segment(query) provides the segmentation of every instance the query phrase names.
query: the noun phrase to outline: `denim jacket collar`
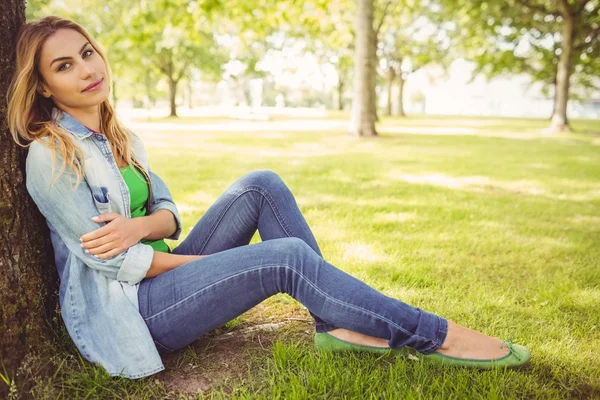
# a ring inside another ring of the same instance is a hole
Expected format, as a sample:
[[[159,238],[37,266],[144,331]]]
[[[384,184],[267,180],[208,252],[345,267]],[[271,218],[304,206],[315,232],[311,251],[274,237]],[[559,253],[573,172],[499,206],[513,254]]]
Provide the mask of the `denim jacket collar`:
[[[79,139],[84,139],[88,137],[93,134],[93,132],[68,113],[54,107],[52,111],[52,118],[62,127],[73,134],[73,135]]]

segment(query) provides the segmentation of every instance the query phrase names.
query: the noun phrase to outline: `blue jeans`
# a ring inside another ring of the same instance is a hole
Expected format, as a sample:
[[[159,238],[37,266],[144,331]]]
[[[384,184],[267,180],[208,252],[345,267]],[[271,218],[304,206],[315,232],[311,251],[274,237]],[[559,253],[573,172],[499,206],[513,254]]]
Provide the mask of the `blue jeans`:
[[[242,177],[226,190],[202,217],[182,243],[171,252],[175,254],[208,256],[187,263],[155,277],[141,280],[138,293],[140,311],[158,348],[169,351],[184,348],[202,335],[228,322],[273,295],[280,293],[287,293],[306,307],[316,322],[316,333],[342,328],[385,339],[392,348],[409,346],[425,354],[431,353],[441,346],[447,334],[447,321],[439,316],[426,312],[383,294],[324,260],[316,241],[291,192],[278,175],[270,171],[254,171]],[[263,242],[248,245],[257,229]]]

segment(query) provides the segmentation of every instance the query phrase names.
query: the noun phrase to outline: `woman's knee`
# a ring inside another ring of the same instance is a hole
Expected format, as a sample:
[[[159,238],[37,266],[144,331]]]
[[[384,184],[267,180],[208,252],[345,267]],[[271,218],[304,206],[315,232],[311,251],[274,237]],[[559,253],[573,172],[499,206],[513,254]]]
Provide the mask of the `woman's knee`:
[[[257,170],[246,174],[241,179],[246,186],[256,186],[263,189],[268,190],[280,188],[286,186],[281,177],[275,172],[271,170]]]
[[[311,247],[303,240],[299,238],[295,237],[288,237],[284,238],[273,239],[262,243],[268,243],[267,245],[272,248],[270,250],[281,255],[292,257],[311,257],[317,255]]]

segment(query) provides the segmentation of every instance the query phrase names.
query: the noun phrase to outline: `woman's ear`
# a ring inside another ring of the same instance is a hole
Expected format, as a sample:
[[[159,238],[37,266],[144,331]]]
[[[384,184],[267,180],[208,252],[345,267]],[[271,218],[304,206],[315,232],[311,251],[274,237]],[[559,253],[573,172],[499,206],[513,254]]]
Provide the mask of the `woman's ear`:
[[[42,96],[49,99],[52,95],[51,94],[45,87],[41,82],[37,87],[37,92]]]

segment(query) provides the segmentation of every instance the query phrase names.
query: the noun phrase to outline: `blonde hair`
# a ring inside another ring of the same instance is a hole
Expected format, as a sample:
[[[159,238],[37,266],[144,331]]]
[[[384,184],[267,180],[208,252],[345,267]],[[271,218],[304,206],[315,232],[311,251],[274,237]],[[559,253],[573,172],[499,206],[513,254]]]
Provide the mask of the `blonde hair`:
[[[61,175],[67,166],[76,173],[77,181],[74,188],[79,185],[84,175],[84,156],[82,151],[75,143],[71,134],[56,123],[62,112],[52,119],[52,110],[55,106],[52,100],[42,96],[38,91],[44,81],[39,69],[39,64],[42,48],[47,39],[61,29],[71,29],[83,35],[104,61],[107,71],[106,84],[111,88],[112,77],[110,68],[105,55],[101,48],[85,29],[73,21],[55,16],[49,16],[37,21],[33,21],[24,25],[19,32],[16,51],[16,70],[8,91],[8,126],[14,140],[19,146],[28,147],[34,141],[41,141],[51,149],[53,177],[56,151],[62,156],[63,162],[58,175]],[[132,154],[131,145],[132,138],[127,130],[119,122],[113,107],[107,99],[100,104],[100,130],[107,138],[115,156],[119,156],[130,164],[136,165],[143,170]],[[30,143],[21,143],[22,139]]]

